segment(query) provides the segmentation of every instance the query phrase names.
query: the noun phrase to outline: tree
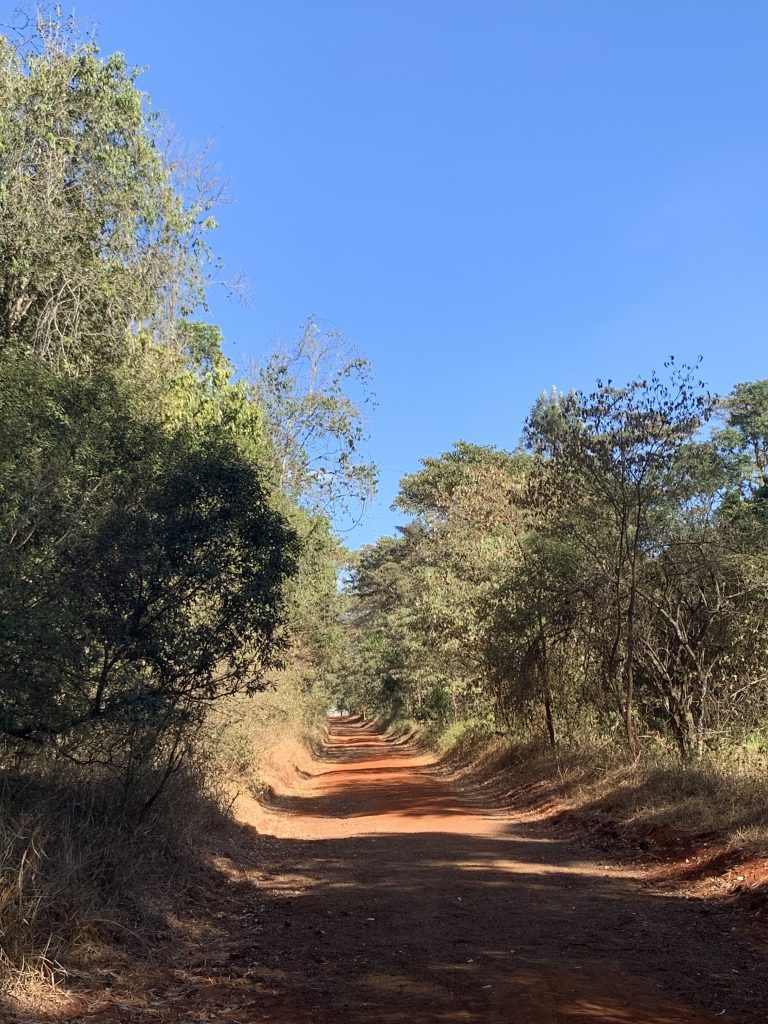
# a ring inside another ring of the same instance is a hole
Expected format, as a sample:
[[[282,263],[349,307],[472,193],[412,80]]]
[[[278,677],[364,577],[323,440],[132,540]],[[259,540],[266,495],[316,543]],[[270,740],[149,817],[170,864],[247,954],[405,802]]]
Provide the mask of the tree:
[[[53,736],[79,743],[96,735],[89,727],[144,721],[147,737],[158,736],[171,727],[197,720],[204,705],[223,693],[256,689],[282,649],[282,596],[286,580],[295,570],[295,534],[270,502],[264,471],[242,454],[227,432],[214,427],[194,433],[183,427],[169,431],[158,416],[154,396],[126,374],[93,373],[86,379],[50,375],[43,365],[30,358],[1,363],[0,410],[3,443],[0,461],[0,523],[5,543],[0,565],[0,602],[5,610],[0,631],[0,729],[10,738],[39,742]],[[35,395],[36,418],[30,420],[30,390]]]
[[[725,420],[725,426],[714,434],[714,443],[728,471],[727,502],[731,508],[744,500],[751,503],[754,510],[759,510],[768,495],[768,380],[760,380],[737,384],[729,395],[721,400],[720,408]]]
[[[262,364],[252,367],[251,380],[256,398],[264,410],[275,454],[278,487],[292,499],[319,513],[332,517],[349,511],[352,503],[363,503],[375,492],[376,468],[359,453],[365,438],[362,406],[371,403],[370,366],[366,360],[352,353],[345,339],[337,332],[322,332],[313,318],[309,318],[297,343],[286,349],[279,346]],[[361,397],[357,400],[353,392],[357,387]]]
[[[566,518],[568,532],[589,557],[594,581],[601,591],[609,630],[602,656],[608,690],[620,697],[627,741],[633,752],[639,748],[634,720],[637,614],[641,561],[657,539],[657,520],[675,509],[682,497],[676,493],[674,469],[680,450],[695,436],[712,413],[713,400],[689,367],[676,368],[671,361],[668,382],[654,374],[621,387],[599,382],[595,392],[540,398],[525,427],[528,447],[553,463],[559,500],[580,508],[585,514],[577,521],[571,514]]]
[[[525,474],[528,458],[458,441],[452,450],[436,458],[424,458],[422,470],[403,479],[395,505],[413,517],[397,539],[384,539],[361,554],[353,578],[352,621],[357,634],[376,633],[376,645],[366,647],[368,670],[377,675],[389,700],[397,698],[398,706],[419,717],[436,718],[489,715],[489,703],[484,682],[485,602],[499,575],[514,553],[520,526],[520,514],[514,500]],[[379,657],[378,667],[370,668],[370,654],[375,650]]]
[[[33,41],[12,43],[8,37],[0,37],[0,348],[24,348],[54,365],[75,370],[89,367],[98,359],[124,359],[142,339],[174,341],[177,320],[203,302],[204,268],[207,256],[202,234],[211,224],[208,199],[188,201],[175,186],[172,168],[163,160],[160,122],[148,109],[144,95],[136,88],[137,71],[129,67],[121,54],[102,57],[93,41],[79,42],[73,27],[39,15]]]
[[[301,552],[285,499],[274,488],[272,451],[265,415],[222,351],[219,329],[190,319],[203,296],[207,254],[201,235],[209,227],[200,191],[187,197],[161,151],[159,128],[121,55],[102,57],[93,42],[80,43],[69,27],[39,18],[36,38],[17,46],[0,39],[0,595],[0,734],[13,750],[31,747],[111,767],[127,779],[136,764],[150,770],[160,749],[174,766],[209,706],[223,695],[262,689],[268,669],[278,666],[287,647],[288,592]]]

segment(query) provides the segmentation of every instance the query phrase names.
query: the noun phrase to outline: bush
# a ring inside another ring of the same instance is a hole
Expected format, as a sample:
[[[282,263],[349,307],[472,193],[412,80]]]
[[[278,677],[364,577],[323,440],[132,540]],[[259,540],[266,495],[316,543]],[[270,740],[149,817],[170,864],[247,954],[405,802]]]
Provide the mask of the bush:
[[[148,937],[163,926],[164,915],[171,910],[177,886],[169,882],[188,876],[200,859],[202,837],[225,824],[225,793],[211,787],[198,762],[189,761],[140,820],[125,815],[125,792],[110,775],[70,768],[62,772],[49,764],[29,767],[26,776],[6,774],[0,783],[0,987],[7,991],[27,986],[36,979],[56,980],[83,950],[115,939],[135,941],[138,928]],[[137,781],[144,792],[156,791],[162,779],[156,771],[146,770]]]

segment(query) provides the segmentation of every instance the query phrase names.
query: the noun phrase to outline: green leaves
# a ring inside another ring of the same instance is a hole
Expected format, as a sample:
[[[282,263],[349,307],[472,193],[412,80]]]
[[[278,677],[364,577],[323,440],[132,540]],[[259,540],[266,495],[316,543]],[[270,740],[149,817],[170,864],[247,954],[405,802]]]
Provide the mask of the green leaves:
[[[54,734],[74,743],[93,736],[92,726],[116,728],[142,720],[147,730],[159,735],[173,724],[197,720],[206,703],[221,694],[258,688],[267,669],[278,661],[282,647],[283,597],[286,581],[296,570],[298,547],[295,533],[270,501],[267,465],[248,456],[222,424],[170,427],[158,413],[155,388],[124,372],[102,371],[85,379],[59,375],[33,357],[0,359],[0,531],[0,602],[5,610],[0,631],[0,693],[8,735],[38,741]]]
[[[4,38],[0,55],[0,347],[22,347],[53,364],[77,373],[104,359],[111,362],[130,357],[138,330],[145,327],[157,340],[174,341],[173,329],[179,310],[191,311],[201,303],[207,253],[201,236],[214,225],[212,218],[202,216],[199,199],[181,190],[164,158],[157,119],[146,112],[145,97],[135,88],[136,73],[119,53],[103,58],[94,44],[82,44],[49,26],[37,52],[18,51]]]
[[[671,361],[666,378],[653,374],[622,386],[600,381],[592,393],[544,394],[535,405],[523,431],[527,453],[509,453],[461,442],[442,456],[423,459],[423,469],[403,479],[396,506],[413,518],[396,539],[386,538],[360,554],[353,579],[348,627],[352,692],[368,706],[423,718],[472,717],[544,730],[553,744],[585,722],[611,736],[621,728],[635,749],[643,731],[663,729],[685,757],[700,754],[722,729],[734,736],[764,720],[768,541],[763,481],[768,419],[768,385],[764,382],[740,385],[721,404],[727,426],[710,437],[704,431],[718,402],[697,379],[696,368],[677,367]]]
[[[152,753],[168,736],[189,736],[212,702],[226,694],[257,691],[284,656],[290,611],[288,589],[302,555],[288,502],[276,491],[271,443],[262,409],[224,354],[219,329],[190,317],[202,301],[216,184],[191,185],[182,162],[168,160],[158,118],[151,113],[122,54],[103,57],[92,43],[80,43],[65,26],[42,20],[42,36],[31,50],[0,40],[0,719],[7,742],[46,745],[57,754],[84,755],[121,770]]]
[[[371,402],[369,363],[351,352],[345,339],[337,332],[323,332],[311,317],[297,343],[288,350],[277,348],[264,363],[253,368],[251,380],[255,395],[264,410],[273,447],[279,488],[290,498],[319,513],[330,516],[348,514],[375,492],[377,468],[360,453],[366,437],[362,407]]]
[[[424,458],[422,470],[403,479],[396,505],[415,517],[396,540],[385,538],[362,552],[354,574],[350,618],[352,666],[350,674],[368,694],[369,705],[396,703],[399,710],[417,717],[443,718],[449,715],[480,713],[487,699],[483,691],[489,601],[500,577],[515,561],[524,523],[519,504],[530,462],[527,456],[461,442],[438,458]],[[377,636],[377,644],[371,645],[371,633]],[[367,686],[361,678],[368,672]]]

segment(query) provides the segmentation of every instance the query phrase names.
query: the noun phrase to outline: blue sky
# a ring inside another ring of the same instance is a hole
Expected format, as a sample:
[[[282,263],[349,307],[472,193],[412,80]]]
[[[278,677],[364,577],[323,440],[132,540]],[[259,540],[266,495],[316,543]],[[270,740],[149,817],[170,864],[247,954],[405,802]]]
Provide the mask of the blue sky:
[[[380,497],[363,524],[346,537],[353,547],[391,530],[400,517],[388,510],[401,476],[458,439],[513,447],[529,406],[543,389],[587,387],[599,376],[622,380],[659,366],[670,352],[685,361],[703,355],[703,375],[715,390],[727,391],[737,381],[768,376],[768,5],[762,2],[689,0],[463,0],[296,0],[202,3],[86,0],[76,12],[99,23],[101,45],[149,68],[140,83],[190,141],[214,135],[216,155],[236,201],[222,210],[215,244],[230,272],[244,271],[252,282],[252,304],[245,308],[214,294],[211,317],[223,326],[234,358],[243,365],[278,338],[290,339],[310,313],[343,330],[375,367],[378,406],[371,418],[370,453],[381,468]]]

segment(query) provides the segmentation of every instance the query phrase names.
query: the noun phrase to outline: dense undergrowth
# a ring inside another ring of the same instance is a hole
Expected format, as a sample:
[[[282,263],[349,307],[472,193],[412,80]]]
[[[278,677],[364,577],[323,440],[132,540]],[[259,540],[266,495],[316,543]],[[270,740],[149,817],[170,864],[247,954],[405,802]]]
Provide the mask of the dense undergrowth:
[[[186,759],[170,780],[157,770],[145,770],[133,780],[130,805],[126,805],[126,791],[109,773],[51,764],[47,758],[15,775],[5,773],[0,780],[0,991],[27,1002],[86,969],[90,962],[108,961],[114,950],[134,946],[139,949],[160,945],[172,935],[171,923],[184,904],[186,888],[205,872],[208,859],[223,847],[236,826],[232,810],[240,792],[257,793],[274,767],[273,752],[286,743],[313,745],[326,703],[302,690],[289,675],[264,696],[232,698],[229,707],[215,707]]]

